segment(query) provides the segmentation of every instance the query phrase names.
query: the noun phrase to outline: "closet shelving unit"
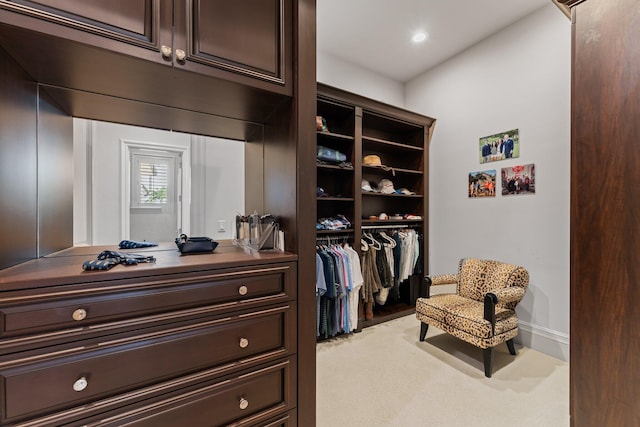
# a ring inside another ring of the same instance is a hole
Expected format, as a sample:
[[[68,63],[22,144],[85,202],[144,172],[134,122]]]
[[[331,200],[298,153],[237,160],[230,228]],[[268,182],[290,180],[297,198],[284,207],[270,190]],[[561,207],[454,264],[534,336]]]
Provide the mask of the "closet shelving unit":
[[[372,320],[359,319],[359,329],[415,312],[416,287],[427,268],[428,230],[428,147],[435,123],[435,119],[322,84],[318,84],[317,114],[326,119],[328,132],[317,131],[317,144],[336,149],[346,154],[353,168],[317,164],[317,185],[333,197],[317,197],[317,218],[330,217],[342,213],[351,221],[352,229],[332,231],[317,230],[317,237],[339,236],[349,240],[358,251],[363,229],[373,231],[377,229],[414,228],[423,235],[419,269],[422,273],[406,281],[401,287],[401,297],[399,301],[389,302],[382,306],[374,306],[374,316]],[[391,180],[396,190],[404,188],[415,194],[387,194],[362,190],[361,185],[364,179],[374,187],[383,179]],[[368,155],[380,156],[382,166],[363,166],[363,158]],[[402,215],[403,219],[377,220],[381,213],[391,216]],[[405,215],[415,215],[420,219],[405,219]]]
[[[345,230],[317,230],[318,236],[347,235],[352,238],[355,228],[354,220],[355,211],[354,207],[356,195],[354,191],[355,181],[355,169],[354,165],[355,151],[355,107],[347,104],[327,98],[318,97],[317,104],[317,114],[323,117],[329,125],[326,131],[317,130],[317,144],[343,152],[351,166],[340,166],[329,164],[317,164],[317,186],[325,191],[330,196],[317,196],[317,212],[318,218],[328,218],[343,215],[351,221],[352,227]]]

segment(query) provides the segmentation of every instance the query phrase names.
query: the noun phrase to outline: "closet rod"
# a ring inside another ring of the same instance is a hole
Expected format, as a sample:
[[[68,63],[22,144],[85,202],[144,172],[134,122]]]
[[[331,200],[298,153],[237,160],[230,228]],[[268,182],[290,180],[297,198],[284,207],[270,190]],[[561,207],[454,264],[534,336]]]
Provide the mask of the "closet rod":
[[[316,238],[316,242],[327,241],[347,240],[352,238],[352,235],[348,234],[333,234],[335,235],[317,236]]]
[[[360,227],[363,229],[391,229],[410,228],[415,227],[418,225],[416,224],[392,224],[394,225],[388,224],[390,225],[364,225]]]

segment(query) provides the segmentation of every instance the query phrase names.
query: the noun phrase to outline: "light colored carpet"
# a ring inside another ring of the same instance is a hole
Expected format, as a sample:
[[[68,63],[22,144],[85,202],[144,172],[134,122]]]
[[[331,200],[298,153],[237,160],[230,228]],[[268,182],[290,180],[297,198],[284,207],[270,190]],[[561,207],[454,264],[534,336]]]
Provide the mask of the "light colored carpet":
[[[430,426],[445,427],[470,426],[515,427],[565,427],[569,425],[569,367],[568,363],[527,348],[516,347],[518,354],[514,357],[509,354],[506,345],[495,347],[492,378],[485,378],[482,357],[483,351],[430,326],[425,342],[419,342],[419,322],[413,314],[364,329],[361,333],[317,343],[317,427],[415,427]]]

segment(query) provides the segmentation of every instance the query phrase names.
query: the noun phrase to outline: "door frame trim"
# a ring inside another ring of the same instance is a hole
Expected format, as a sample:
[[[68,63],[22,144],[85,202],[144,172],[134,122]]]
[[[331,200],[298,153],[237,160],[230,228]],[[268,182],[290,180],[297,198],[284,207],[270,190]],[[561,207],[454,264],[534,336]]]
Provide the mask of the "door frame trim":
[[[121,199],[120,224],[120,240],[129,239],[130,233],[130,221],[131,195],[130,191],[131,185],[131,166],[130,162],[132,150],[137,149],[156,150],[160,150],[179,154],[182,160],[179,168],[181,173],[181,181],[178,188],[182,198],[179,202],[178,216],[182,226],[182,233],[189,235],[190,231],[191,177],[190,147],[152,142],[131,140],[127,139],[120,139],[120,184],[121,188],[120,195]]]

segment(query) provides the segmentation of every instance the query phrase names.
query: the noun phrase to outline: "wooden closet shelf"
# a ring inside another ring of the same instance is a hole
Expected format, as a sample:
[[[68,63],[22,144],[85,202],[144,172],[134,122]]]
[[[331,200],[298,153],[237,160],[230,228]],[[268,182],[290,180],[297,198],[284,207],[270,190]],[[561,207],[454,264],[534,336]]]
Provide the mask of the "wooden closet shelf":
[[[317,135],[321,138],[325,137],[335,139],[347,141],[354,141],[354,137],[350,135],[341,134],[329,132],[319,131],[317,131]]]
[[[403,174],[422,175],[425,173],[419,170],[409,169],[397,168],[389,166],[389,170],[384,169],[378,166],[363,165],[362,168],[367,170],[371,172],[376,171],[374,172],[380,173],[382,172],[390,174],[397,173]]]
[[[398,149],[403,150],[420,152],[424,151],[423,147],[405,144],[386,140],[365,136],[363,134],[362,139],[363,143],[367,143],[382,146],[387,146],[391,149],[398,150]]]

